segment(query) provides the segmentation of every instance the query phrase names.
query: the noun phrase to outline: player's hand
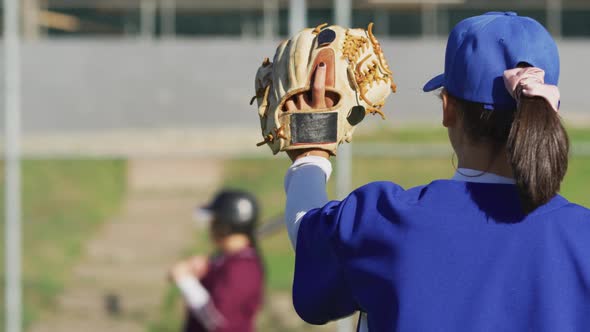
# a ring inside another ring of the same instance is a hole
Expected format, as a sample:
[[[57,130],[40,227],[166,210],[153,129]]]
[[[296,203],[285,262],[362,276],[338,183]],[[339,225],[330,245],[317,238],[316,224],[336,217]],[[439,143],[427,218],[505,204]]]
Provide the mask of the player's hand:
[[[190,268],[191,273],[199,279],[202,279],[207,273],[209,269],[209,258],[206,256],[194,256],[188,260],[188,264]]]
[[[177,263],[170,269],[169,273],[169,277],[170,281],[177,281],[183,278],[184,277],[189,276],[191,275],[191,271],[190,266],[187,261],[181,261]]]
[[[311,94],[301,93],[286,101],[286,105],[287,111],[295,111],[305,109],[320,109],[333,106],[334,100],[326,95],[326,88],[325,84],[326,80],[326,67],[324,63],[320,63],[316,70],[312,83]],[[319,149],[300,149],[298,150],[290,150],[286,152],[292,161],[294,161],[308,155],[320,156],[328,159],[330,155],[327,151]]]
[[[179,280],[184,277],[191,276],[201,279],[207,274],[209,264],[208,257],[204,256],[195,256],[185,260],[181,261],[175,264],[171,269],[169,273],[170,279],[174,281]]]

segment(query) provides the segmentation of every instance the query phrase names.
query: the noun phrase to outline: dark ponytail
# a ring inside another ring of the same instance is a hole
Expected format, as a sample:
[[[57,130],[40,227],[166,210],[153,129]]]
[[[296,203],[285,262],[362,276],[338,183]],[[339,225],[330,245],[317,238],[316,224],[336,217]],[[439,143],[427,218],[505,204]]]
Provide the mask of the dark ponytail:
[[[519,191],[524,211],[528,213],[547,202],[558,193],[562,181],[567,171],[569,148],[569,139],[558,115],[544,98],[537,97],[521,97],[508,137],[507,146],[508,157]]]
[[[458,106],[458,111],[462,119],[465,133],[473,143],[489,143],[496,155],[506,148],[508,161],[510,162],[521,200],[523,211],[528,214],[540,206],[546,203],[558,193],[562,181],[567,171],[569,147],[569,139],[558,115],[544,98],[536,97],[522,97],[516,110],[511,111],[495,110],[485,110],[482,104],[463,100],[451,95],[444,89],[442,93],[454,100]]]

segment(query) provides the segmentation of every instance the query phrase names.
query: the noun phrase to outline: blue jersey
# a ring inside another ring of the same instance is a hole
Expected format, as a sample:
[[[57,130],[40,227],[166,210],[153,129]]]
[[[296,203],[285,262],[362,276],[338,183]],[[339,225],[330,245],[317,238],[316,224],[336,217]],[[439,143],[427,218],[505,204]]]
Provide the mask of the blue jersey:
[[[298,314],[309,323],[320,324],[349,315],[358,310],[367,313],[369,331],[407,331],[498,332],[547,331],[590,332],[590,210],[569,202],[559,195],[528,215],[522,213],[515,185],[462,182],[450,180],[438,180],[427,185],[406,190],[391,182],[376,182],[357,189],[341,202],[333,201],[321,208],[309,211],[302,219],[297,238],[293,299]]]

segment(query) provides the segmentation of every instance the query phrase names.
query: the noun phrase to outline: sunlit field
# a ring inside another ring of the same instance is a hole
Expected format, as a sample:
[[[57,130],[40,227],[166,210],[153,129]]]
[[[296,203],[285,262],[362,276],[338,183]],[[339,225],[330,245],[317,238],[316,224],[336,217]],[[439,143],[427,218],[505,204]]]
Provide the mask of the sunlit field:
[[[23,253],[24,323],[27,327],[32,321],[37,320],[42,312],[51,310],[55,305],[56,298],[71,278],[70,269],[81,255],[86,241],[91,238],[97,228],[118,212],[123,197],[126,184],[126,163],[121,160],[25,160],[22,165],[23,211]],[[4,216],[4,179],[2,175],[0,190],[2,201],[0,212]],[[0,270],[4,280],[4,245],[0,249]],[[0,301],[0,326],[4,326],[4,302]],[[0,234],[4,243],[4,227],[0,227]],[[4,287],[0,287],[0,291],[3,299]],[[4,173],[3,166],[0,173]]]

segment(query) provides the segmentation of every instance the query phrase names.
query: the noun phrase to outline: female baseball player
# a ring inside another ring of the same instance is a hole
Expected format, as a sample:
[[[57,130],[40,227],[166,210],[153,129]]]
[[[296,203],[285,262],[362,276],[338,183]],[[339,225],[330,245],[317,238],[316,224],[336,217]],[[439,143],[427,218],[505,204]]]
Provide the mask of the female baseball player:
[[[217,194],[212,203],[202,209],[211,215],[211,234],[217,253],[210,258],[203,256],[198,256],[176,264],[171,271],[172,278],[182,293],[187,306],[187,314],[184,328],[185,332],[213,331],[218,332],[254,332],[256,314],[261,306],[263,295],[263,282],[264,276],[261,259],[258,253],[254,236],[255,225],[258,217],[258,206],[254,197],[244,191],[224,190]]]
[[[493,12],[463,20],[453,29],[448,40],[444,74],[435,77],[424,86],[425,92],[441,88],[443,124],[448,130],[449,139],[459,161],[454,178],[437,180],[417,188],[405,189],[392,182],[371,183],[353,191],[345,200],[328,202],[324,187],[332,171],[327,152],[320,150],[290,151],[289,155],[294,160],[285,177],[287,228],[296,253],[293,299],[298,314],[309,323],[321,324],[362,311],[358,329],[365,331],[504,331],[590,331],[590,210],[569,202],[558,193],[568,162],[568,137],[559,119],[559,58],[556,44],[547,31],[535,20],[512,13]],[[309,107],[325,107],[325,64],[316,70]],[[300,110],[307,105],[291,101],[286,104],[289,110]]]

